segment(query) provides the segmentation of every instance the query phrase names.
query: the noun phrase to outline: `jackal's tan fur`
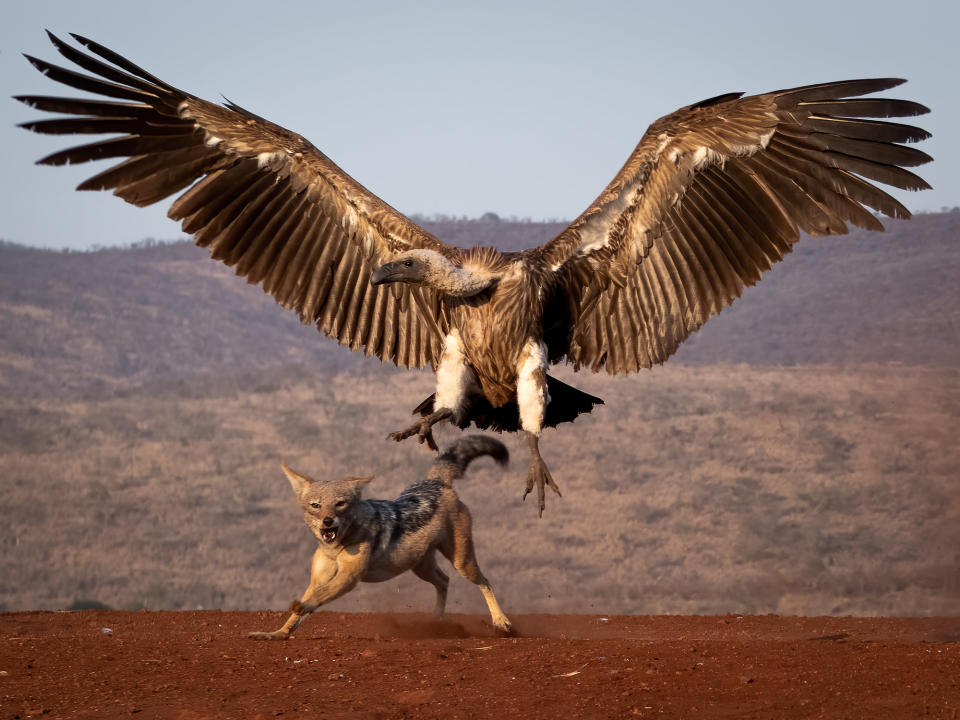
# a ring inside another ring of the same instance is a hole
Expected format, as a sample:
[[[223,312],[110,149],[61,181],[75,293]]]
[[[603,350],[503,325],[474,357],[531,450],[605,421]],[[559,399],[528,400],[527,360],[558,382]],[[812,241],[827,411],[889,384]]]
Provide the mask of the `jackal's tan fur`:
[[[371,478],[350,478],[332,481],[317,481],[282,466],[303,510],[305,522],[318,538],[318,546],[313,557],[310,583],[300,600],[290,606],[291,615],[280,629],[272,632],[252,632],[249,637],[260,639],[287,639],[308,614],[350,591],[360,582],[381,582],[410,570],[436,588],[435,614],[443,617],[449,579],[437,565],[436,550],[440,551],[464,577],[479,586],[490,611],[493,624],[501,633],[512,633],[511,624],[500,608],[490,585],[478,567],[474,551],[469,510],[459,499],[452,485],[474,458],[488,454],[502,464],[507,463],[508,453],[503,443],[484,436],[474,435],[461,438],[442,453],[423,479],[410,486],[394,501],[361,499],[361,489]]]

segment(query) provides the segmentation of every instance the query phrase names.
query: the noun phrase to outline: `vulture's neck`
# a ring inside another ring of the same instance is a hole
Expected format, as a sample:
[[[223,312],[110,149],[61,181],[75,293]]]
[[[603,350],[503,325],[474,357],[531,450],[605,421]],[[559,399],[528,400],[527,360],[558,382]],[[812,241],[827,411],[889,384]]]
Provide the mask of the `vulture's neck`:
[[[489,268],[479,264],[466,264],[462,267],[458,267],[442,256],[438,256],[430,265],[430,271],[425,279],[425,283],[445,294],[457,297],[467,297],[478,294],[492,285],[498,278],[498,274]]]

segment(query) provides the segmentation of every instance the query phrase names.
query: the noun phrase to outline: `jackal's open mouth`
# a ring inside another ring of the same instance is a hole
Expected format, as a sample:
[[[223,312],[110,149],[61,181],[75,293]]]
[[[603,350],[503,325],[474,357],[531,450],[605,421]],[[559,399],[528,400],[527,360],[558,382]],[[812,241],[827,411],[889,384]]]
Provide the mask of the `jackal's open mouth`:
[[[324,542],[329,543],[333,543],[336,539],[338,532],[338,528],[330,528],[321,530],[321,538]]]

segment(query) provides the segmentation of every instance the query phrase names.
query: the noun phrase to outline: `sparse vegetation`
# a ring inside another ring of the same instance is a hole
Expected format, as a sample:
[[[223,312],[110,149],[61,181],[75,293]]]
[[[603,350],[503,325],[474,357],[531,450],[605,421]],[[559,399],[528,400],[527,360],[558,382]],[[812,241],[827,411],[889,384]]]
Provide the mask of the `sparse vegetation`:
[[[565,497],[549,499],[544,520],[520,501],[522,469],[502,474],[486,463],[457,486],[474,515],[479,555],[509,612],[892,614],[960,614],[960,455],[955,430],[960,411],[958,214],[918,216],[909,226],[893,222],[890,235],[807,241],[756,290],[712,321],[666,366],[628,379],[557,372],[558,376],[608,401],[595,415],[545,435],[543,442]],[[0,479],[0,609],[53,609],[101,603],[118,608],[284,608],[300,591],[312,546],[278,466],[282,459],[314,475],[375,474],[371,495],[393,496],[429,465],[429,455],[414,443],[394,444],[383,440],[432,389],[429,374],[399,371],[340,349],[187,244],[144,244],[132,249],[62,254],[0,244]],[[540,243],[558,229],[544,224],[437,219],[431,231],[472,243],[506,236],[517,247]],[[344,609],[423,609],[432,601],[420,582],[405,577],[383,585],[362,587],[334,606]],[[483,612],[474,594],[453,583],[450,610]],[[511,437],[517,458],[526,451]]]
[[[727,612],[822,614],[946,614],[960,611],[960,507],[957,484],[960,455],[952,425],[960,398],[960,371],[949,369],[866,367],[856,368],[665,367],[630,379],[577,376],[581,386],[609,402],[594,416],[543,437],[565,496],[550,499],[544,520],[519,500],[523,479],[517,470],[503,474],[483,464],[457,488],[475,514],[477,544],[505,606],[515,611],[686,613]],[[414,444],[392,444],[382,439],[430,389],[430,377],[402,373],[378,378],[297,370],[274,370],[256,377],[275,391],[242,393],[232,383],[215,392],[207,383],[183,383],[176,398],[160,386],[97,402],[0,399],[0,474],[4,479],[0,608],[66,608],[79,596],[121,608],[282,608],[298,593],[314,539],[305,532],[278,466],[282,459],[317,476],[374,473],[371,495],[392,496],[429,465],[429,455]],[[362,587],[336,605],[344,609],[420,609],[430,600],[418,583],[404,578],[384,585]],[[453,587],[451,609],[483,612],[471,593]],[[770,404],[772,389],[796,402]],[[28,418],[37,417],[53,432],[44,435]],[[510,438],[511,449],[522,458],[522,446]]]

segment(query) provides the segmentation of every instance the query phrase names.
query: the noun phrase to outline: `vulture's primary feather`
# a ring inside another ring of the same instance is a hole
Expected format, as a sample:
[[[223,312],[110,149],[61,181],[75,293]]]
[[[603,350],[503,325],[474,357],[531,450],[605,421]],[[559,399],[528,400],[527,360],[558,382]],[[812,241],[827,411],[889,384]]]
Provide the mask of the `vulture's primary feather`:
[[[68,116],[22,125],[44,134],[116,134],[110,138],[59,151],[38,162],[53,165],[122,158],[121,162],[87,179],[78,189],[107,190],[136,205],[149,205],[179,193],[168,213],[210,253],[341,344],[399,365],[437,369],[437,392],[417,408],[423,419],[391,437],[417,436],[432,444],[431,426],[440,420],[526,432],[532,453],[526,491],[537,485],[541,513],[545,485],[557,489],[537,449],[541,428],[572,420],[601,401],[545,374],[552,362],[614,373],[632,372],[666,360],[682,341],[786,255],[801,234],[844,234],[850,225],[883,230],[872,210],[894,218],[909,218],[909,211],[876,184],[916,191],[930,186],[907,168],[929,162],[930,156],[905,144],[930,137],[923,129],[891,119],[922,115],[928,108],[911,101],[864,96],[902,84],[898,79],[846,80],[749,96],[732,92],[689,105],[653,123],[608,187],[568,228],[543,246],[520,253],[503,253],[491,248],[460,249],[444,243],[366,190],[305,139],[232,103],[216,105],[179,90],[94,41],[74,34],[86,53],[49,34],[56,49],[86,74],[28,56],[29,61],[52,80],[108,99],[30,96],[16,98],[35,108]]]

